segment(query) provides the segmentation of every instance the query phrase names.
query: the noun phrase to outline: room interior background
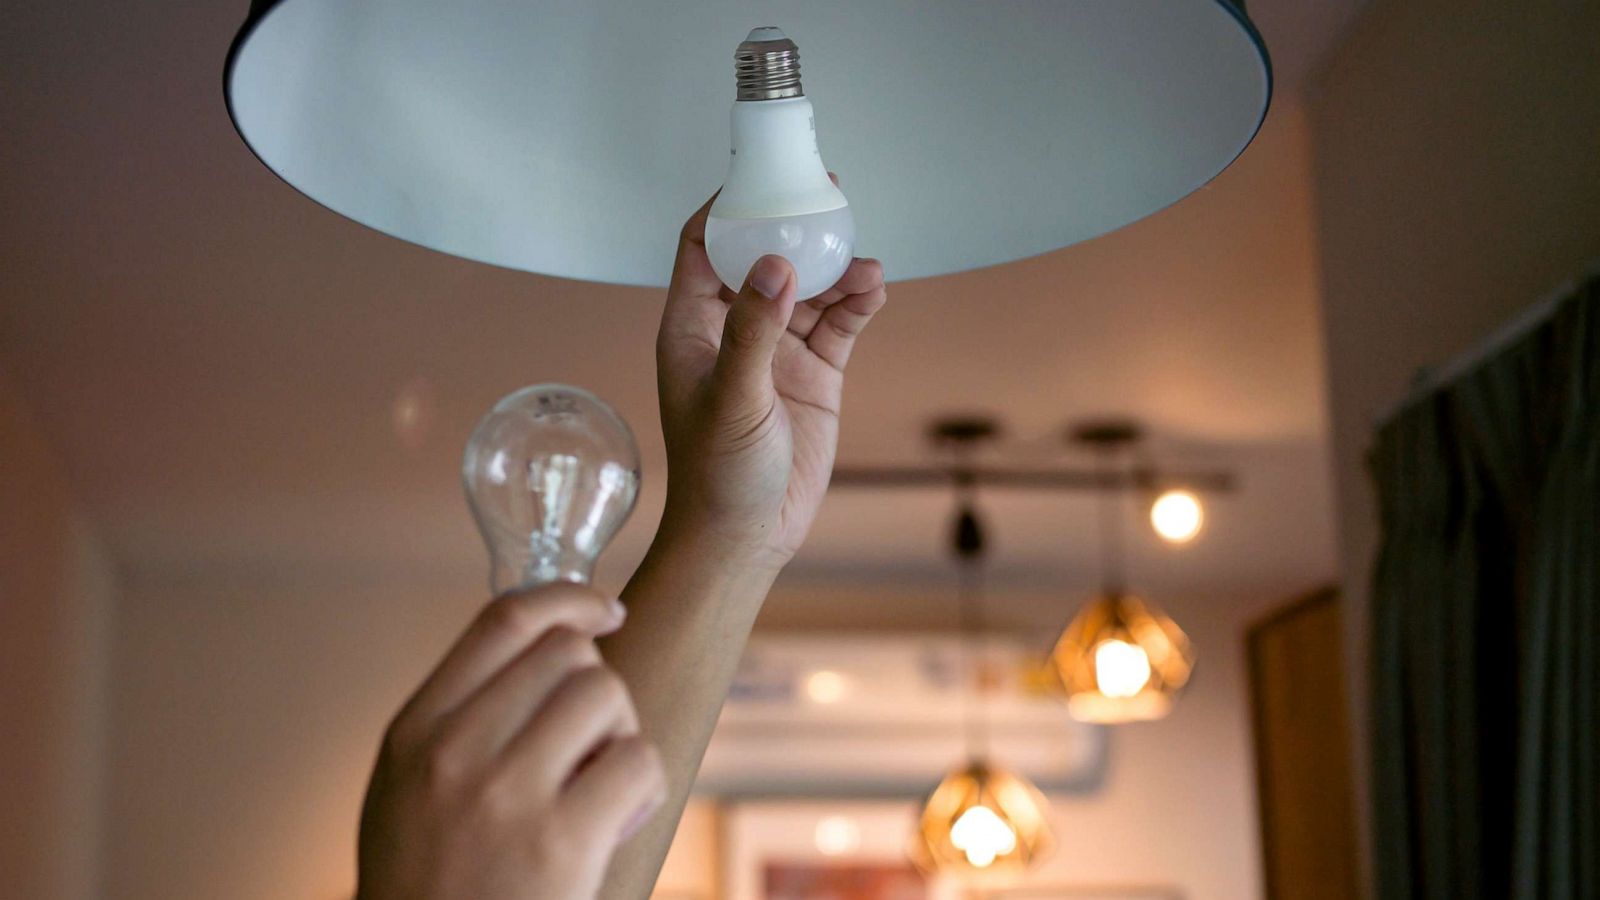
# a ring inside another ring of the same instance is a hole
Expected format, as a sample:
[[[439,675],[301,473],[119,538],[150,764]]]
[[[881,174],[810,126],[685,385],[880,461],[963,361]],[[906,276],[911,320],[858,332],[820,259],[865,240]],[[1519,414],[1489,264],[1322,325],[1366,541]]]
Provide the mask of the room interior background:
[[[10,798],[0,849],[7,890],[23,897],[343,896],[351,884],[350,839],[374,736],[405,689],[482,598],[480,552],[449,472],[472,418],[496,396],[547,371],[599,385],[636,425],[653,421],[650,295],[515,275],[423,253],[311,210],[243,154],[218,107],[217,65],[239,9],[102,10],[75,2],[17,10],[4,37],[0,157],[0,363],[4,363],[0,537],[0,698],[31,725],[0,748]],[[1062,851],[1041,875],[1098,883],[1176,885],[1192,900],[1262,895],[1244,659],[1244,627],[1288,599],[1337,575],[1342,588],[1358,812],[1370,821],[1369,582],[1378,521],[1364,462],[1378,418],[1403,396],[1415,370],[1459,353],[1600,255],[1600,66],[1588,38],[1600,30],[1594,3],[1431,3],[1251,4],[1280,64],[1281,92],[1258,143],[1210,188],[1153,218],[1091,243],[999,270],[895,287],[896,314],[877,325],[852,382],[842,459],[895,462],[932,408],[1004,406],[1022,434],[1043,435],[1077,411],[1132,410],[1174,451],[1239,469],[1245,489],[1221,510],[1201,552],[1176,557],[1151,544],[1143,570],[1202,650],[1198,678],[1170,720],[1114,733],[1104,784],[1055,804]],[[869,498],[831,501],[814,543],[769,604],[762,629],[904,630],[946,615],[939,500],[877,514]],[[992,619],[1021,634],[1051,630],[1091,588],[1090,518],[1059,506],[1010,501]],[[660,499],[660,446],[647,436],[644,506],[601,575],[615,585],[639,552]],[[528,361],[523,336],[543,328],[545,308],[573,314],[569,344]],[[953,368],[925,361],[1005,357],[1010,366]],[[850,520],[883,536],[867,547],[848,534]],[[1089,299],[1005,307],[1004,297]]]

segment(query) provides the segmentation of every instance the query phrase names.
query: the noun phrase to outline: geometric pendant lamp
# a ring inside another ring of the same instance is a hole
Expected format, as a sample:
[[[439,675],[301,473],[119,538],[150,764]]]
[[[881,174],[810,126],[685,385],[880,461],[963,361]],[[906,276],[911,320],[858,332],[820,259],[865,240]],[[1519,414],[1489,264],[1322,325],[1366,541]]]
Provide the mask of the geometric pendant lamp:
[[[991,424],[981,420],[952,420],[936,425],[936,437],[954,444],[964,454],[953,472],[958,498],[958,512],[951,534],[953,555],[958,566],[958,585],[965,664],[966,761],[949,772],[929,794],[922,807],[911,849],[912,860],[926,871],[968,880],[1000,876],[1025,870],[1040,862],[1053,849],[1053,838],[1047,818],[1047,801],[1026,777],[1003,768],[990,758],[982,672],[982,643],[985,632],[982,581],[986,539],[976,511],[965,451],[995,432]]]
[[[1069,714],[1077,720],[1098,723],[1119,723],[1160,719],[1169,713],[1188,680],[1196,660],[1193,646],[1181,628],[1159,608],[1127,591],[1122,551],[1123,507],[1121,493],[1101,493],[1100,536],[1103,581],[1101,592],[1078,612],[1058,639],[1051,659],[1066,691]],[[1076,439],[1097,449],[1107,476],[1123,452],[1140,437],[1137,428],[1124,422],[1098,424],[1078,430]]]
[[[894,281],[973,269],[1056,250],[1129,224],[1191,194],[1228,166],[1250,143],[1266,114],[1273,81],[1266,51],[1240,0],[869,0],[841,3],[698,0],[658,4],[608,0],[255,0],[228,54],[224,76],[227,107],[239,135],[265,166],[298,191],[345,217],[413,244],[514,269],[598,282],[661,286],[668,282],[681,223],[721,184],[728,167],[734,48],[753,27],[776,24],[801,47],[801,78],[823,159],[839,174],[856,221],[858,254],[880,257]]]
[[[1052,657],[1068,693],[1068,713],[1081,722],[1116,723],[1158,719],[1168,714],[1191,673],[1196,658],[1189,640],[1172,619],[1133,595],[1106,592],[1082,608],[1060,637]]]

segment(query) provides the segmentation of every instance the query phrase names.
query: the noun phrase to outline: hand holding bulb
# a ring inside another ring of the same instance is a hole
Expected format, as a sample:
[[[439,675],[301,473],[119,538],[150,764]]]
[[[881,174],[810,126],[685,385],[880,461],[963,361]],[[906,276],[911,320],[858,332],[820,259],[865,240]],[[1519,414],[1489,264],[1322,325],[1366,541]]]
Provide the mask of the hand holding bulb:
[[[585,586],[596,556],[626,518],[638,489],[638,461],[631,434],[612,410],[585,392],[555,384],[516,391],[495,406],[473,434],[463,464],[468,495],[490,551],[496,599],[478,616],[388,727],[367,795],[360,828],[358,900],[445,900],[449,898],[587,900],[595,896],[616,847],[640,828],[667,797],[659,751],[642,734],[630,693],[603,661],[593,639],[618,630],[626,614],[621,604]]]
[[[718,708],[725,698],[745,637],[777,573],[803,542],[826,490],[833,463],[846,368],[860,335],[886,301],[881,266],[874,260],[855,259],[833,286],[809,301],[797,303],[794,269],[782,256],[759,257],[737,290],[723,286],[706,252],[708,202],[685,222],[656,344],[658,391],[668,462],[667,504],[655,540],[625,591],[635,626],[606,639],[605,651],[627,678],[667,761],[671,789],[665,810],[612,865],[605,896],[640,897],[649,894],[674,832],[672,814],[686,801]]]
[[[785,564],[802,543],[824,495],[833,464],[845,369],[858,336],[887,301],[879,262],[856,258],[833,286],[809,301],[798,303],[794,268],[779,255],[760,257],[737,293],[723,286],[706,253],[709,201],[684,226],[657,343],[657,364],[662,423],[669,464],[667,507],[657,542],[684,540],[752,565],[775,569]]]
[[[667,508],[657,540],[775,572],[801,545],[825,493],[835,453],[845,368],[858,336],[886,301],[882,267],[876,260],[851,258],[854,237],[847,203],[817,154],[809,103],[800,93],[797,52],[776,28],[754,30],[735,56],[740,98],[733,106],[734,143],[727,183],[683,228],[657,343],[658,382],[669,469]],[[814,257],[784,243],[728,241],[735,232],[746,237],[761,231],[819,249]],[[824,211],[843,224],[837,232],[796,225],[790,218]]]

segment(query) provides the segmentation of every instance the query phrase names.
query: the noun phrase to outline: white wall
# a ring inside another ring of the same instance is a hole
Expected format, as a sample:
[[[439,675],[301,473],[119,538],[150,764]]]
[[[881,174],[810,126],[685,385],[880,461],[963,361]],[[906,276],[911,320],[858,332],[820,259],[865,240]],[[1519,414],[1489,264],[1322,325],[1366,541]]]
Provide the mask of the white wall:
[[[1311,103],[1329,383],[1350,679],[1360,807],[1366,810],[1368,587],[1377,532],[1374,503],[1364,462],[1376,417],[1402,397],[1417,368],[1447,362],[1600,255],[1600,3],[1551,0],[1516,4],[1487,0],[1375,2],[1324,71]]]
[[[113,707],[106,867],[108,894],[121,900],[193,897],[334,899],[349,897],[354,884],[355,832],[360,799],[379,736],[388,718],[472,614],[475,585],[452,591],[408,585],[333,587],[264,582],[260,577],[228,583],[204,582],[129,585],[120,614],[111,694]]]
[[[0,722],[5,723],[0,758],[0,897],[30,900],[77,900],[97,896],[103,708],[101,696],[106,614],[116,589],[110,564],[76,511],[67,474],[26,408],[4,377],[0,377]]]

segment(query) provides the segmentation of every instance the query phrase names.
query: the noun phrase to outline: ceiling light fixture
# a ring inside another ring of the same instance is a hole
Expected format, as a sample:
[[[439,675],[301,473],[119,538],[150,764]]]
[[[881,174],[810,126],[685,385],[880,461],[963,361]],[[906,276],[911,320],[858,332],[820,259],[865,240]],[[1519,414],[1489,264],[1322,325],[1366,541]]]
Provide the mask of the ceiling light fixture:
[[[1066,689],[1069,713],[1081,722],[1118,723],[1158,719],[1168,714],[1191,673],[1196,658],[1189,639],[1171,618],[1127,590],[1122,542],[1124,509],[1117,496],[1105,493],[1100,500],[1100,542],[1103,586],[1099,596],[1080,610],[1057,642],[1051,657]],[[1103,470],[1109,474],[1121,466],[1121,455],[1140,438],[1140,430],[1131,423],[1117,421],[1092,424],[1075,430],[1072,438],[1097,450]]]
[[[382,2],[254,0],[226,58],[224,89],[230,117],[246,144],[268,168],[315,201],[368,227],[442,252],[527,271],[598,282],[665,286],[682,222],[725,178],[736,189],[739,167],[729,171],[724,109],[729,47],[752,26],[775,21],[807,48],[806,93],[817,99],[827,159],[844,177],[863,252],[883,259],[895,281],[974,269],[1055,250],[1111,231],[1172,204],[1210,181],[1246,148],[1264,120],[1273,87],[1268,53],[1241,0],[1165,0],[1159,3],[1091,3],[1054,0],[746,4],[737,0],[697,0],[665,6],[610,0],[573,4],[542,0],[386,0]],[[810,119],[792,147],[812,147]],[[762,52],[737,65],[768,61]]]
[[[972,445],[995,434],[994,423],[971,419],[946,421],[935,426],[935,439],[952,446],[958,454],[954,472],[958,510],[951,537],[953,553],[959,569],[959,597],[966,664],[963,669],[969,707],[966,711],[968,761],[942,779],[925,801],[913,847],[913,860],[927,870],[962,875],[1028,868],[1046,855],[1054,843],[1046,816],[1047,802],[1025,777],[990,764],[981,672],[984,634],[982,570],[986,541],[974,504],[972,481],[963,474],[968,470]]]

